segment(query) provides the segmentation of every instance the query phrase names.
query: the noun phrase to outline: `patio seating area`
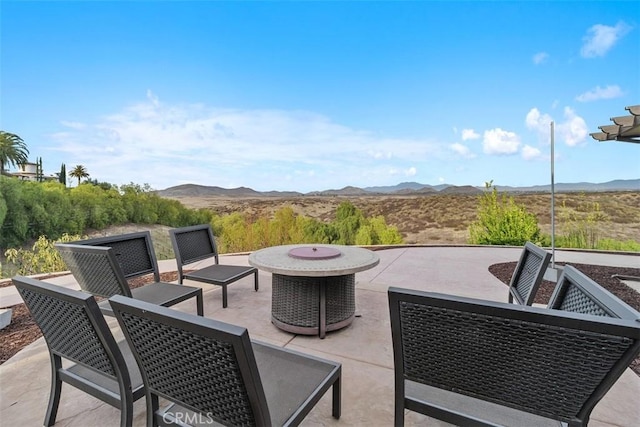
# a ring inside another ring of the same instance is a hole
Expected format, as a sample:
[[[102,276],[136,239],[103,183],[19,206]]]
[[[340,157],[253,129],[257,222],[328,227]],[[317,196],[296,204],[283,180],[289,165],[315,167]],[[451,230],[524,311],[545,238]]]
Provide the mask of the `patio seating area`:
[[[230,304],[224,310],[221,305],[221,288],[185,279],[185,285],[203,288],[204,316],[247,328],[252,339],[340,363],[342,367],[341,393],[342,397],[340,419],[332,418],[332,393],[326,394],[303,421],[302,425],[388,426],[394,425],[394,365],[387,289],[391,286],[503,302],[509,300],[509,288],[488,271],[489,265],[518,260],[523,250],[517,247],[431,247],[400,247],[375,251],[381,260],[376,267],[356,274],[355,294],[356,312],[354,321],[346,328],[327,333],[325,340],[313,335],[296,335],[281,330],[271,323],[271,273],[259,271],[260,288],[256,293],[253,276],[244,277],[228,288]],[[51,371],[48,351],[44,339],[40,339],[0,366],[0,418],[5,425],[42,425],[49,400]],[[638,425],[640,410],[637,398],[640,394],[640,377],[627,368],[620,378],[596,406],[591,415],[589,426],[633,427]],[[117,426],[120,422],[120,410],[67,385],[63,385],[56,425],[71,426]],[[556,250],[556,262],[608,265],[637,268],[640,263],[638,255],[622,255]],[[410,411],[405,412],[405,425],[445,426],[450,424]],[[146,422],[145,400],[140,398],[133,406],[133,426],[143,426]],[[248,255],[223,255],[220,262],[226,265],[247,266]],[[78,289],[78,285],[70,274],[48,280],[52,283]],[[196,314],[194,301],[185,301],[171,307],[184,312]],[[160,271],[176,271],[176,260],[159,261]],[[123,337],[115,318],[105,317],[116,338]],[[194,268],[207,266],[214,261],[208,260],[193,264]]]

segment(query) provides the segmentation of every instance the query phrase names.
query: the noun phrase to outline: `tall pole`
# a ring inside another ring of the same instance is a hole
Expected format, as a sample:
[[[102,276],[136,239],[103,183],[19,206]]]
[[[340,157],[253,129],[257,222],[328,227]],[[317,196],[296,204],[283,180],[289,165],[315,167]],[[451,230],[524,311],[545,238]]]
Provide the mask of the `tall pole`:
[[[551,256],[552,269],[555,269],[555,200],[554,177],[554,123],[552,120],[550,124],[551,159],[551,238],[552,258]]]

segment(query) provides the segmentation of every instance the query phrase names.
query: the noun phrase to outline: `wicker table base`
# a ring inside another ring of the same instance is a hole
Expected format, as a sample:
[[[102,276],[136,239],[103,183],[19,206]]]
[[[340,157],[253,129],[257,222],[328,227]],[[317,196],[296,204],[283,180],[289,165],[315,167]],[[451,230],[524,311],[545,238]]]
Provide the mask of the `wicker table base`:
[[[272,278],[272,323],[283,330],[294,333],[308,335],[317,335],[321,338],[325,337],[327,331],[333,331],[348,326],[353,321],[355,313],[355,274],[322,277],[292,276],[273,273]]]

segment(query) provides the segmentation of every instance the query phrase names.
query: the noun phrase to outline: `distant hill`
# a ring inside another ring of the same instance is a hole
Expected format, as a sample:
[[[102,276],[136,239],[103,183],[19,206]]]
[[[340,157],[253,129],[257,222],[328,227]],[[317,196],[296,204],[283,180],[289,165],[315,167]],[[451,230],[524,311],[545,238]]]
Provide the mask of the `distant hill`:
[[[591,183],[587,182],[571,183],[555,183],[554,190],[558,192],[569,192],[584,191],[588,192],[595,191],[640,191],[640,179],[635,179],[633,180],[616,180],[603,183]],[[525,187],[496,186],[498,191],[511,192],[551,192],[551,184],[547,185],[542,185]]]
[[[449,186],[437,192],[440,194],[480,194],[484,191],[476,187],[470,186]]]
[[[392,193],[399,192],[406,193],[410,191],[415,191],[422,190],[426,188],[434,188],[431,186],[426,184],[422,184],[415,182],[404,182],[393,186],[366,187],[363,189],[369,192],[382,193]]]
[[[412,182],[406,182],[393,186],[368,187],[364,188],[349,186],[340,189],[335,189],[305,193],[301,193],[293,191],[277,191],[259,192],[250,188],[242,187],[227,189],[215,186],[205,186],[193,184],[186,184],[155,191],[159,196],[166,197],[287,197],[314,196],[361,196],[386,194],[391,195],[421,195],[444,194],[478,194],[484,191],[484,187],[464,186],[456,186],[445,184],[434,186]],[[640,191],[640,178],[631,180],[616,180],[604,183],[590,183],[586,182],[574,183],[556,183],[553,189],[557,192],[572,192],[583,191],[587,192],[608,191]],[[523,187],[497,186],[496,189],[501,192],[517,193],[526,192],[551,192],[551,185],[543,185]]]
[[[370,195],[373,193],[364,189],[352,186],[348,186],[338,190],[327,190],[315,192],[308,193],[305,195],[312,196],[349,196]]]
[[[240,187],[232,189],[227,189],[215,186],[205,186],[193,184],[184,184],[157,191],[156,194],[163,197],[209,197],[213,196],[228,197],[291,197],[302,196],[302,193],[294,192],[280,192],[276,191],[264,192],[259,192],[249,188],[244,187]]]

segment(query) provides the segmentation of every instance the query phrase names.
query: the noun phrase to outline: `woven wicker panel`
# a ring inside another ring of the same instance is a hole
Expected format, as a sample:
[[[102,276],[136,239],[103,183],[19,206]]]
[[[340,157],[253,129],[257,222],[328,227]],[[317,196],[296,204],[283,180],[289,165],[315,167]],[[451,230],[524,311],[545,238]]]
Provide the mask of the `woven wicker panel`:
[[[188,264],[193,260],[198,260],[205,256],[214,254],[214,249],[209,238],[209,233],[207,229],[176,233],[175,236],[180,252],[184,264]]]
[[[25,289],[21,289],[20,292],[36,322],[42,331],[48,345],[51,350],[69,359],[96,369],[110,376],[115,380],[115,371],[103,345],[97,336],[94,328],[85,310],[82,306]]]
[[[537,273],[543,260],[543,258],[530,251],[526,251],[524,258],[524,266],[515,284],[515,288],[524,301],[530,293],[536,279]]]
[[[154,272],[155,268],[150,256],[144,236],[136,239],[129,239],[117,242],[112,242],[104,245],[112,248],[125,277],[129,278]]]
[[[314,277],[288,276],[273,274],[272,279],[272,314],[277,320],[290,325],[304,327],[319,327],[319,291],[321,283],[326,282],[326,324],[331,325],[347,319],[355,313],[355,280],[354,275],[350,275],[331,277]]]
[[[344,275],[346,276],[333,277],[327,278],[326,303],[326,307],[327,325],[337,323],[349,318],[355,313],[355,275]]]
[[[319,282],[322,278],[304,277],[294,277],[272,274],[272,315],[278,320],[286,324],[303,327],[319,327]]]
[[[602,380],[621,355],[633,344],[633,340],[623,338],[532,323],[404,302],[400,307],[406,379],[480,398],[533,413],[566,421],[577,413],[585,400]]]
[[[571,283],[567,287],[565,291],[564,297],[560,306],[558,309],[566,311],[575,312],[586,314],[609,317],[609,314],[593,301],[589,296],[584,294],[580,288]]]
[[[184,331],[180,329],[135,316],[128,313],[121,313],[135,348],[141,358],[142,368],[146,373],[151,388],[175,399],[180,403],[196,408],[201,412],[233,425],[255,425],[254,417],[233,348],[230,344]]]
[[[80,285],[81,289],[94,295],[105,297],[110,297],[117,294],[122,294],[123,290],[108,260],[106,253],[96,254],[71,251],[66,249],[59,249],[60,252],[67,266]]]

